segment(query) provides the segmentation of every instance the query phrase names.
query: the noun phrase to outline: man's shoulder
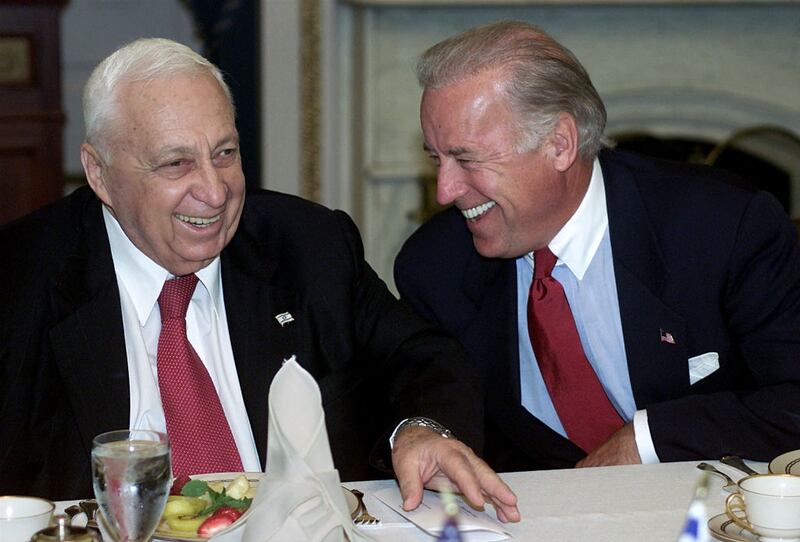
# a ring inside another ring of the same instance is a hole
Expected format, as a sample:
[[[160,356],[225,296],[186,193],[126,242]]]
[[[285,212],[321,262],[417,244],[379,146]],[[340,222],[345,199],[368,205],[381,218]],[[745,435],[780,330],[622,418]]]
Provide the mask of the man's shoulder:
[[[248,189],[242,217],[244,223],[252,227],[277,229],[285,229],[289,232],[302,228],[313,227],[334,220],[335,212],[327,207],[298,196],[259,188],[260,189]]]
[[[15,249],[20,256],[27,254],[42,257],[41,250],[45,247],[51,247],[47,251],[57,251],[66,247],[78,233],[84,221],[92,210],[96,211],[97,219],[101,216],[99,212],[100,204],[89,187],[81,187],[71,194],[18,219],[0,226],[0,249],[5,253]]]
[[[650,157],[626,151],[608,150],[601,152],[599,158],[607,183],[617,183],[620,177],[630,176],[644,197],[653,196],[663,200],[678,198],[715,200],[719,198],[745,201],[751,198],[759,189],[749,181],[727,170],[703,164],[680,162]]]
[[[436,214],[414,231],[405,242],[400,252],[399,259],[412,257],[421,259],[428,262],[432,259],[450,259],[458,255],[465,255],[474,250],[471,237],[464,218],[455,207],[451,207]]]
[[[289,258],[300,267],[327,258],[340,258],[346,251],[358,257],[363,252],[359,232],[352,220],[345,212],[331,209],[297,196],[261,189],[248,190],[238,230],[226,252],[241,251],[259,254],[266,259]]]
[[[656,159],[625,152],[614,151],[601,153],[600,160],[603,170],[609,213],[617,215],[622,213],[627,215],[635,202],[640,202],[652,226],[663,228],[668,235],[674,235],[675,229],[711,233],[721,230],[735,230],[739,221],[747,211],[764,206],[772,212],[782,212],[782,207],[771,194],[758,190],[753,184],[731,172],[715,167]]]
[[[477,256],[472,240],[464,218],[453,206],[437,214],[422,225],[407,239],[396,257],[394,265],[394,276],[396,285],[404,296],[410,294],[410,290],[423,290],[430,291],[432,295],[443,295],[460,281],[465,269],[470,267],[469,262]]]

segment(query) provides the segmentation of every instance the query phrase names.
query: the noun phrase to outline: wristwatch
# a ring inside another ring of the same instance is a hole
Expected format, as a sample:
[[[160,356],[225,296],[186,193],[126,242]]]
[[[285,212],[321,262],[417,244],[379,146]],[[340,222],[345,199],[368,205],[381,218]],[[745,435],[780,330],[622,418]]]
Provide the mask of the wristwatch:
[[[424,427],[432,430],[441,435],[442,437],[450,439],[455,437],[451,431],[441,424],[429,418],[421,417],[411,417],[400,422],[389,438],[390,449],[393,449],[396,436],[403,429],[410,427]]]

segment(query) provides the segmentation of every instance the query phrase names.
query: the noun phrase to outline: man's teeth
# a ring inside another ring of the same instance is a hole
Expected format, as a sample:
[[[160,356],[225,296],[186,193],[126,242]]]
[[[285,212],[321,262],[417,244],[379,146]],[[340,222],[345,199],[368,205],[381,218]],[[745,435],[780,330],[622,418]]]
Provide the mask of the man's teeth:
[[[473,220],[486,213],[486,212],[497,204],[493,201],[489,201],[485,203],[468,209],[461,210],[463,216],[469,220]]]
[[[195,217],[179,214],[174,215],[180,220],[197,226],[205,227],[210,225],[216,222],[221,218],[221,214],[214,217],[208,218]]]

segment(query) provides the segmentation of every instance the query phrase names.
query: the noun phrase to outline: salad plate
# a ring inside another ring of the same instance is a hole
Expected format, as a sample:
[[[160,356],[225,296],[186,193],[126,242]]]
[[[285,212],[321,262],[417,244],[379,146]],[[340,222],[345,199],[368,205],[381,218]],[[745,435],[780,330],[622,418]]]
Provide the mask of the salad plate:
[[[247,479],[251,488],[257,488],[260,481],[264,474],[260,472],[232,472],[230,473],[218,473],[195,475],[189,477],[193,480],[201,480],[209,483],[220,482],[227,488],[230,483],[243,474]],[[209,540],[198,535],[192,535],[186,532],[159,528],[155,532],[153,536],[154,540],[169,542],[195,542]],[[342,487],[343,492],[350,516],[353,520],[358,512],[358,500],[354,494],[346,488]],[[224,529],[212,535],[217,536],[223,533],[237,528],[245,522],[250,511],[249,507],[236,521]]]
[[[231,472],[229,473],[218,473],[194,475],[189,477],[193,480],[199,480],[211,483],[220,482],[227,488],[231,482],[243,474],[245,475],[251,488],[256,488],[258,485],[263,473],[239,473]],[[202,541],[207,539],[198,535],[183,531],[172,530],[164,527],[163,523],[158,527],[153,535],[153,539],[169,542],[193,542]],[[244,523],[249,512],[249,508],[234,522],[226,528],[214,534],[215,536],[224,532],[235,528]]]

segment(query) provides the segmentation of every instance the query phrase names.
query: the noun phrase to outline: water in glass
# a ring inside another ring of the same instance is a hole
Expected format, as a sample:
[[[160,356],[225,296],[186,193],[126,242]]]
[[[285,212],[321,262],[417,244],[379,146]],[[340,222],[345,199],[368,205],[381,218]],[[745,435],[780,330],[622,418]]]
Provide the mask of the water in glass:
[[[171,478],[170,457],[166,435],[153,431],[117,431],[103,434],[95,438],[92,454],[92,461],[94,492],[112,535],[120,542],[141,542],[149,540],[157,526],[168,496]]]

